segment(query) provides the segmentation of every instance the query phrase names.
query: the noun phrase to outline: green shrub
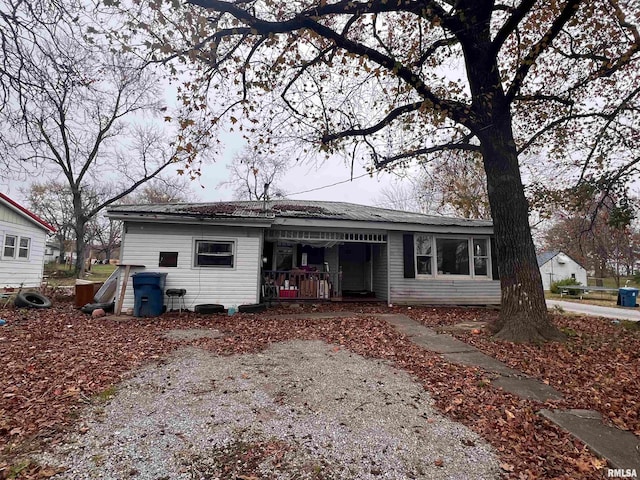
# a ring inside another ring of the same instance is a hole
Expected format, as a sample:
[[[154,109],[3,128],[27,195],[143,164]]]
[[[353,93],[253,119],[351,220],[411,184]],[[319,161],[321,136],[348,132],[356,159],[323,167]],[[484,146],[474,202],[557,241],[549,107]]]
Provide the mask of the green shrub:
[[[552,293],[558,294],[568,286],[575,285],[580,285],[582,284],[573,278],[567,278],[552,283],[550,289]],[[568,292],[571,295],[578,295],[582,292],[579,290],[573,290],[569,289]]]

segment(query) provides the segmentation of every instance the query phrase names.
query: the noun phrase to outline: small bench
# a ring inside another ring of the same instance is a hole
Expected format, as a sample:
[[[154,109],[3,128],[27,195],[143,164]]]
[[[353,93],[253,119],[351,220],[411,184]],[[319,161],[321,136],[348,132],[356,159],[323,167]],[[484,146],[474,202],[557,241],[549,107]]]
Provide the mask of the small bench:
[[[568,294],[572,291],[580,291],[580,299],[583,299],[584,295],[590,292],[606,292],[617,293],[619,289],[615,288],[595,286],[569,285],[560,287],[560,291],[561,297]]]

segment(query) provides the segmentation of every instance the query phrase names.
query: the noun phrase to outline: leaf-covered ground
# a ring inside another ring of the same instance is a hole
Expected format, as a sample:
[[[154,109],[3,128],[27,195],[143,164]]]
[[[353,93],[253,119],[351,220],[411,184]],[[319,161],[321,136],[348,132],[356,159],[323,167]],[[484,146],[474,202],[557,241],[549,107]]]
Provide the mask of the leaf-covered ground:
[[[141,364],[160,360],[164,354],[182,345],[194,345],[225,355],[259,351],[271,343],[292,339],[320,339],[342,346],[367,357],[383,358],[412,373],[436,401],[438,407],[451,418],[469,426],[489,441],[500,454],[505,475],[512,478],[602,478],[603,463],[569,435],[534,413],[544,407],[597,408],[616,425],[639,433],[638,419],[640,335],[601,319],[555,316],[555,321],[569,333],[569,341],[563,345],[525,346],[493,341],[484,334],[456,333],[459,337],[507,363],[549,383],[564,393],[566,400],[545,405],[521,399],[493,387],[490,376],[479,370],[450,364],[434,353],[421,349],[382,320],[365,314],[370,313],[404,313],[429,326],[437,328],[465,321],[490,320],[497,313],[491,310],[456,308],[413,308],[360,304],[309,306],[293,311],[282,307],[270,310],[267,315],[199,316],[193,314],[152,319],[105,320],[91,318],[75,310],[71,304],[58,302],[54,308],[45,310],[0,309],[0,316],[9,322],[0,329],[0,357],[3,363],[0,379],[0,479],[18,473],[18,478],[42,478],[54,473],[49,467],[26,463],[29,452],[62,440],[64,432],[73,426],[79,410],[84,405],[107,396],[112,386]],[[177,328],[214,328],[226,334],[223,338],[206,338],[188,341],[167,340],[162,333]],[[337,319],[273,318],[272,313],[301,313],[321,310],[347,310],[360,314]]]

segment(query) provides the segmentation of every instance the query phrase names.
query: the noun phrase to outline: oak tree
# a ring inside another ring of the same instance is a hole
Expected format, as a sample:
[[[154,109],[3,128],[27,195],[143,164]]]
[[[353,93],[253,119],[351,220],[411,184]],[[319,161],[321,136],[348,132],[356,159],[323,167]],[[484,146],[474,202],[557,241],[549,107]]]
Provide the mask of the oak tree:
[[[389,169],[412,160],[422,161],[441,152],[470,152],[481,154],[495,233],[502,294],[502,309],[496,328],[498,338],[521,341],[556,339],[563,337],[549,320],[528,221],[528,205],[524,193],[519,161],[532,154],[544,158],[545,167],[572,181],[602,175],[622,181],[635,172],[639,161],[637,132],[639,21],[639,4],[634,0],[358,0],[313,1],[255,0],[190,0],[186,6],[171,2],[153,4],[152,18],[143,20],[155,37],[148,43],[167,59],[194,65],[201,81],[190,85],[194,107],[202,104],[207,94],[221,124],[236,124],[265,143],[279,137],[297,141],[306,148],[313,146],[329,154],[340,152],[370,160],[372,170]],[[253,129],[264,122],[278,128]]]

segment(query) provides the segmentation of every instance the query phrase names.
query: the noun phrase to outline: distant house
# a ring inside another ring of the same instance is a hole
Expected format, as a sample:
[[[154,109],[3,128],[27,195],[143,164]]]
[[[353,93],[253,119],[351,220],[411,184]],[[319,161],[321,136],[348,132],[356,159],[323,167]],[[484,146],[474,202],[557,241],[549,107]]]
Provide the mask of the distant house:
[[[573,278],[583,285],[587,285],[587,272],[585,268],[566,254],[561,251],[550,251],[540,253],[537,257],[538,264],[540,269],[544,290],[550,290],[551,284],[557,281],[569,278]]]
[[[37,216],[4,194],[0,193],[0,288],[31,287],[39,286],[42,281],[46,240],[48,234],[53,233],[55,229]]]
[[[44,261],[45,263],[60,262],[61,250],[59,243],[56,241],[47,241],[45,245]]]
[[[256,303],[264,299],[293,300],[343,300],[349,298],[372,298],[395,304],[499,304],[501,297],[492,237],[493,227],[491,221],[443,217],[337,202],[279,200],[267,202],[232,202],[197,204],[129,205],[109,207],[108,217],[124,222],[120,263],[133,266],[136,272],[167,273],[165,288],[186,290],[186,306],[214,303],[229,306]],[[124,303],[125,309],[134,305],[134,291],[129,283]]]

